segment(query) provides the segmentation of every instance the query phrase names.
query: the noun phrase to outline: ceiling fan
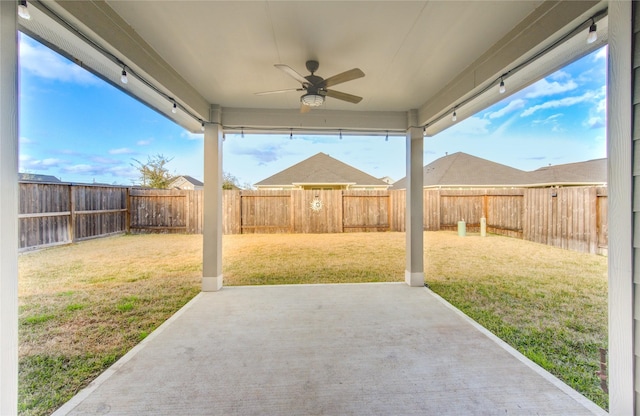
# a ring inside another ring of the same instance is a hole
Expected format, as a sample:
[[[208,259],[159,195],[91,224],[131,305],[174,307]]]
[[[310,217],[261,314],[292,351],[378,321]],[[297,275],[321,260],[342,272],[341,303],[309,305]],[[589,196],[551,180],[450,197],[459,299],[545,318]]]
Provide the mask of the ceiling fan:
[[[289,75],[301,83],[301,88],[271,91],[256,93],[256,95],[263,95],[296,91],[306,91],[300,98],[301,104],[301,112],[308,112],[313,107],[318,107],[323,104],[326,96],[356,104],[363,100],[361,97],[327,88],[342,83],[366,76],[360,69],[356,68],[349,70],[325,79],[315,74],[319,66],[318,61],[312,60],[306,61],[306,68],[312,74],[303,76],[287,65],[281,64],[273,65]]]

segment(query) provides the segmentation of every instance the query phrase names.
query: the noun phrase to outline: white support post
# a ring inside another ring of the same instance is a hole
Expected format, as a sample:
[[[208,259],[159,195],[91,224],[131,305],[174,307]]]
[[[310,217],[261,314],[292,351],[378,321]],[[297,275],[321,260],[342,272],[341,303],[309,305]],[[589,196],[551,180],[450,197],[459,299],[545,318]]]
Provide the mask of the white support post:
[[[408,113],[408,128],[406,138],[406,176],[407,180],[406,195],[406,263],[405,280],[408,285],[414,287],[424,287],[424,281],[423,212],[423,148],[424,144],[423,129],[417,126],[417,110],[413,110]]]
[[[0,1],[0,373],[0,415],[8,415],[17,414],[18,348],[18,220],[18,63],[17,36],[17,1]]]
[[[632,159],[633,151],[632,128],[632,76],[633,72],[632,57],[632,2],[613,1],[608,3],[609,35],[608,87],[607,100],[607,136],[609,204],[609,247],[608,254],[609,298],[608,302],[609,314],[609,410],[611,415],[627,415],[638,414],[638,409],[634,403],[634,374],[638,374],[638,364],[634,359],[634,291],[633,272],[634,240],[639,241],[638,231],[638,224],[633,225],[633,178]]]
[[[217,291],[221,289],[223,284],[222,265],[222,180],[223,176],[222,165],[222,148],[223,130],[221,124],[221,107],[212,105],[210,122],[205,125],[204,140],[204,196],[203,241],[203,268],[202,291]]]

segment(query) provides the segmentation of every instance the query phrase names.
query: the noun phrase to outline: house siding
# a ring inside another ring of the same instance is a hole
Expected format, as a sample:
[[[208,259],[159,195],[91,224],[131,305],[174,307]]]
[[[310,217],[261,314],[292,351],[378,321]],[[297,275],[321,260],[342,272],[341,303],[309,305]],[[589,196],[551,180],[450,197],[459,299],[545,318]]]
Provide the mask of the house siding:
[[[632,2],[632,29],[633,33],[632,42],[632,53],[633,71],[632,76],[633,90],[633,116],[632,120],[633,156],[632,162],[633,170],[633,189],[632,193],[633,203],[633,222],[634,226],[633,235],[633,293],[634,297],[633,328],[635,337],[634,348],[634,368],[635,380],[634,384],[635,402],[635,414],[640,415],[640,365],[640,342],[638,338],[640,334],[640,283],[640,160],[640,8],[637,2]]]

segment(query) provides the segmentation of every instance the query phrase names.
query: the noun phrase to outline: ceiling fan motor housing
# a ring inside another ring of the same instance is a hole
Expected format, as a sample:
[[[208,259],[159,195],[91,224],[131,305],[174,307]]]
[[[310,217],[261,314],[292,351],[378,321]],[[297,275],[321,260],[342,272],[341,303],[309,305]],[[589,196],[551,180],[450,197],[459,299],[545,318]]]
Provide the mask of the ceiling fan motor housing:
[[[319,62],[315,60],[308,60],[306,63],[306,67],[308,71],[312,74],[316,72],[319,67]]]

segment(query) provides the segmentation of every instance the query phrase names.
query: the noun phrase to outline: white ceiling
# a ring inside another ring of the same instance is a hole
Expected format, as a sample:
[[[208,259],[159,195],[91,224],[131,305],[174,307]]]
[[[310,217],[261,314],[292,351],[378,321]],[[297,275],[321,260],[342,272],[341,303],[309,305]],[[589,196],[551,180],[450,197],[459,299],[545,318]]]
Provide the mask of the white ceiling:
[[[47,1],[35,5],[39,8],[48,9],[161,89],[198,117],[209,119],[203,108],[213,104],[235,110],[256,109],[239,113],[251,125],[252,113],[286,110],[288,122],[303,125],[305,121],[347,110],[365,114],[374,119],[388,113],[401,114],[414,109],[419,111],[419,123],[427,123],[449,107],[488,85],[541,48],[553,42],[606,6],[606,2],[472,1],[108,1],[79,2]],[[325,78],[356,67],[365,72],[366,76],[331,88],[364,97],[358,105],[328,98],[322,108],[309,115],[299,114],[301,92],[256,96],[256,92],[300,87],[300,83],[273,66],[282,62],[306,76],[305,60],[318,59],[320,66],[316,74]],[[119,68],[110,69],[91,68],[108,80],[119,78]],[[80,52],[61,43],[53,46],[74,58]],[[28,31],[47,39],[46,31],[30,25]],[[172,118],[159,104],[149,103]],[[263,115],[255,124],[268,124]],[[129,93],[150,101],[130,88]],[[85,66],[92,67],[89,57],[84,59]],[[401,117],[406,126],[406,114]]]
[[[365,97],[356,109],[366,111],[403,111],[418,108],[425,103],[425,99],[436,92],[456,75],[452,68],[465,68],[501,38],[538,5],[540,1],[504,2],[273,2],[164,2],[108,1],[109,5],[169,63],[210,102],[229,107],[298,108],[300,93],[295,92],[277,95],[255,96],[255,92],[299,87],[296,81],[274,67],[278,63],[287,64],[303,75],[308,75],[305,64],[308,59],[318,60],[321,64],[317,74],[325,78],[355,67],[364,71],[366,77],[334,87],[338,90]],[[356,105],[328,98],[325,104],[326,109],[355,110]]]

